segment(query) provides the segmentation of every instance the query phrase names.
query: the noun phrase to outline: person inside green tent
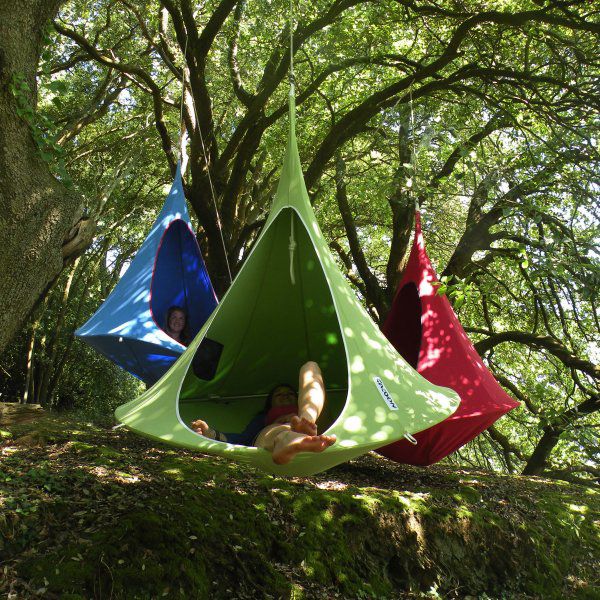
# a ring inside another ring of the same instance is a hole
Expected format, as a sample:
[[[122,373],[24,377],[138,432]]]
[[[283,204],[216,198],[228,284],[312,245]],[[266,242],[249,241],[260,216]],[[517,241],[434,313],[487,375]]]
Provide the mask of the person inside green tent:
[[[204,421],[199,418],[190,424],[195,432],[211,439],[236,444],[251,445],[271,451],[274,463],[285,464],[289,462],[300,452],[321,452],[336,442],[336,436],[318,435],[316,422],[323,408],[325,400],[325,390],[321,370],[316,362],[310,361],[301,366],[299,377],[299,394],[288,384],[279,384],[269,393],[264,411],[256,415],[242,433],[223,433],[212,428]]]

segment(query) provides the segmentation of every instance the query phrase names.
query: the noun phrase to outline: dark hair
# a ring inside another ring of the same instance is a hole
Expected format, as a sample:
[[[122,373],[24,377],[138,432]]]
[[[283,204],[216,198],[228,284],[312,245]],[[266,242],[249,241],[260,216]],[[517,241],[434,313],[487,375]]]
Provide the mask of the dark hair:
[[[187,311],[182,307],[177,305],[173,305],[168,308],[166,315],[165,332],[170,335],[170,331],[169,322],[171,317],[174,312],[178,311],[184,314],[185,320],[185,324],[183,329],[181,333],[181,337],[180,341],[183,345],[187,346],[191,340],[188,325],[188,316]]]
[[[269,393],[266,401],[264,410],[267,412],[272,408],[272,400],[274,393],[278,388],[283,387],[287,388],[294,392],[294,394],[298,395],[297,392],[293,386],[287,383],[279,383],[272,388]]]

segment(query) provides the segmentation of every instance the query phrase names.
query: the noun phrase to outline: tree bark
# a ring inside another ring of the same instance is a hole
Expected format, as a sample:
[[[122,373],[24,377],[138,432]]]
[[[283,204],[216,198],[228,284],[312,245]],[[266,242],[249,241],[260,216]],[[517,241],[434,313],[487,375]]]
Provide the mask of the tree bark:
[[[21,99],[35,109],[36,99],[36,72],[43,41],[43,32],[49,21],[57,12],[62,0],[24,0],[17,3],[4,1],[0,2],[0,306],[0,353],[20,328],[33,308],[62,270],[64,262],[62,248],[65,238],[78,221],[81,210],[81,201],[77,194],[67,188],[51,174],[32,137],[30,126],[16,114],[17,102],[10,89],[10,84],[15,76],[21,76],[31,89]]]
[[[31,330],[27,345],[26,370],[26,376],[23,394],[21,398],[21,403],[26,404],[30,402],[34,395],[33,384],[34,380],[33,376],[34,358],[34,353],[37,329],[39,323],[39,319],[35,319],[31,326]]]
[[[55,325],[54,326],[51,339],[47,347],[48,351],[45,362],[46,364],[39,387],[38,396],[38,403],[44,406],[48,405],[52,395],[51,384],[57,366],[59,345],[60,345],[71,287],[79,259],[76,259],[72,266],[66,282],[64,288]]]

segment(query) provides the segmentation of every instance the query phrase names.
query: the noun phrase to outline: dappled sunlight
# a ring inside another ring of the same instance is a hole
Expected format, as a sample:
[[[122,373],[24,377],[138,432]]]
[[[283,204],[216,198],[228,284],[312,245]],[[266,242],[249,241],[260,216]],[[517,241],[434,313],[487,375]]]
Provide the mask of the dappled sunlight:
[[[217,545],[216,555],[228,557],[233,565],[250,558],[250,553],[266,552],[277,573],[282,564],[297,570],[300,558],[304,561],[303,571],[318,575],[322,566],[334,563],[350,577],[357,567],[372,569],[373,561],[386,573],[407,563],[416,569],[431,568],[432,557],[475,564],[497,574],[500,555],[510,548],[515,561],[538,560],[549,531],[568,531],[567,543],[584,555],[590,548],[586,509],[569,485],[558,489],[559,496],[549,495],[552,486],[542,482],[504,478],[496,487],[490,474],[474,478],[468,471],[459,479],[450,467],[424,471],[395,465],[372,456],[363,458],[320,477],[286,479],[263,476],[224,460],[156,446],[122,432],[95,431],[81,444],[30,450],[17,460],[10,458],[6,470],[12,477],[0,497],[5,522],[18,534],[19,547],[13,556],[47,566],[48,556],[60,571],[73,562],[79,574],[79,565],[108,564],[115,575],[131,565],[146,579],[157,576],[151,561],[170,552],[175,570],[166,572],[169,579],[184,564],[195,564]],[[217,544],[225,537],[232,552],[222,554]],[[486,493],[477,493],[467,483],[472,481]],[[92,590],[94,579],[77,589]],[[481,552],[492,558],[481,563]],[[53,569],[39,577],[52,577]]]
[[[134,428],[172,443],[250,463],[275,473],[313,473],[438,422],[453,411],[458,401],[455,395],[431,385],[402,360],[373,322],[338,269],[312,213],[292,136],[287,151],[278,191],[267,223],[229,290],[188,352],[170,373],[168,383],[161,393],[169,397],[177,396],[177,418],[183,427],[173,427],[173,418],[166,415],[164,424],[153,414],[143,415]],[[190,421],[199,417],[216,429],[232,436],[241,433],[252,418],[262,410],[267,392],[278,382],[296,383],[300,366],[308,360],[315,360],[321,367],[328,392],[326,405],[319,422],[319,431],[336,436],[336,444],[319,454],[299,453],[291,464],[282,468],[274,465],[265,451],[206,439],[189,430]],[[172,411],[170,400],[156,397],[156,403]],[[293,253],[288,248],[291,234],[295,243]]]
[[[370,436],[370,440],[373,442],[380,442],[383,444],[394,437],[394,428],[388,425],[383,425],[381,429]]]
[[[362,429],[363,425],[362,421],[360,417],[356,415],[345,419],[343,426],[346,431],[353,433],[360,431]]]
[[[346,448],[354,448],[358,446],[359,442],[354,439],[348,438],[346,439],[338,440],[333,448],[337,447]]]
[[[408,262],[383,331],[402,356],[424,377],[434,384],[452,389],[459,394],[461,401],[456,411],[443,422],[417,434],[418,448],[411,447],[404,439],[380,450],[384,455],[399,461],[427,465],[439,460],[469,441],[488,427],[499,417],[517,405],[498,384],[486,368],[460,324],[446,296],[437,293],[437,276],[427,256],[417,212],[415,237]],[[448,406],[443,394],[431,391],[427,400],[432,408]]]
[[[406,524],[408,530],[413,533],[416,537],[417,542],[419,551],[423,551],[426,546],[426,538],[425,531],[421,522],[418,516],[413,512],[411,512],[408,517]]]
[[[350,371],[354,374],[361,373],[365,371],[365,367],[363,359],[360,355],[355,355],[352,360],[350,367]]]
[[[386,423],[388,415],[388,411],[381,406],[377,406],[374,410],[373,415],[374,421],[382,425]]]
[[[383,372],[383,377],[384,377],[389,380],[395,380],[395,378],[394,374],[391,370],[387,369],[384,369]]]

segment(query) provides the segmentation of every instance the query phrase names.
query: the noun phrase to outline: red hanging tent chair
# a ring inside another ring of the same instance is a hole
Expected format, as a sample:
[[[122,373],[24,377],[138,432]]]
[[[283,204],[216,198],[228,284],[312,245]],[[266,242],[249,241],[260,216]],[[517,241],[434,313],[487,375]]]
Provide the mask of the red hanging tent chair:
[[[461,397],[461,404],[455,413],[440,423],[415,435],[416,445],[404,439],[381,448],[377,452],[397,462],[425,466],[439,461],[473,439],[506,413],[519,405],[501,387],[486,367],[463,329],[446,296],[436,293],[438,279],[426,252],[421,226],[419,211],[415,214],[415,237],[405,272],[400,282],[389,314],[383,326],[383,332],[402,357],[431,383],[453,389]]]

